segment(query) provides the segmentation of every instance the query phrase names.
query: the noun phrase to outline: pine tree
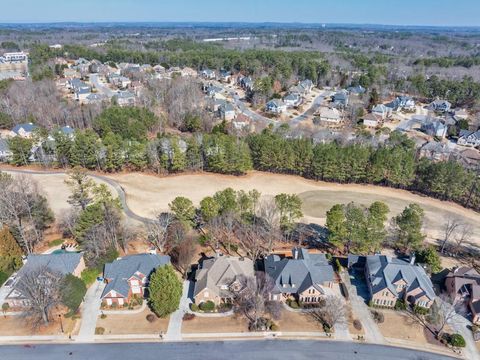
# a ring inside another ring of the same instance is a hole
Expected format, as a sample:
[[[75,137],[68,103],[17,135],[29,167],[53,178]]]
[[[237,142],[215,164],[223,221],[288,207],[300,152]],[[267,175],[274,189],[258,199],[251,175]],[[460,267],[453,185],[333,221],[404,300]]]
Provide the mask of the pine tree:
[[[8,227],[4,226],[0,231],[0,272],[10,273],[14,271],[19,268],[22,264],[22,251],[19,245],[11,233]]]
[[[159,317],[163,318],[169,315],[178,309],[178,308],[182,294],[182,284],[171,265],[165,265],[165,266],[158,268],[151,276],[149,284],[149,304],[154,313]]]

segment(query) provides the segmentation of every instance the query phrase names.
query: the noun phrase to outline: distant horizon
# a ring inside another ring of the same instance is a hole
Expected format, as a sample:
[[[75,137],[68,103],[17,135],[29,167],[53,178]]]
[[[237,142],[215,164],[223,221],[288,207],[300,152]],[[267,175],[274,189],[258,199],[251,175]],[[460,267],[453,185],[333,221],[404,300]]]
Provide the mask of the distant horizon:
[[[401,6],[391,0],[345,0],[334,2],[330,0],[297,0],[293,3],[289,0],[242,0],[241,4],[220,0],[177,0],[173,2],[166,0],[83,0],[75,2],[64,0],[16,0],[3,3],[0,15],[0,24],[42,24],[65,23],[124,23],[128,22],[141,23],[188,23],[192,22],[209,23],[225,22],[232,23],[265,23],[336,24],[402,26],[437,27],[480,27],[480,0],[402,0]]]
[[[124,25],[186,25],[271,25],[281,25],[317,27],[339,26],[342,27],[367,27],[406,28],[447,28],[480,29],[480,25],[457,25],[409,24],[398,24],[347,22],[340,23],[332,22],[302,22],[294,21],[290,22],[278,21],[143,21],[125,20],[105,21],[48,21],[44,22],[28,21],[4,22],[0,22],[0,26],[33,25],[37,26],[44,25],[46,26],[51,25],[113,25],[117,24]]]

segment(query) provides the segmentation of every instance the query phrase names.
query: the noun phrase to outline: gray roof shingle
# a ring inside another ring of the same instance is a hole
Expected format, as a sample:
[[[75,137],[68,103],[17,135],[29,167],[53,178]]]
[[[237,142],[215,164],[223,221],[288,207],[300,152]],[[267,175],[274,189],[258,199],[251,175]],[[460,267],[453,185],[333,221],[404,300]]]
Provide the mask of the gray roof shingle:
[[[136,254],[123,257],[105,265],[104,270],[104,278],[109,280],[102,294],[102,298],[107,295],[110,291],[114,290],[118,293],[126,297],[128,296],[129,288],[128,279],[137,273],[148,277],[156,268],[170,263],[170,257],[165,255],[147,254]]]
[[[300,293],[313,286],[323,293],[322,285],[326,282],[333,281],[334,277],[334,272],[332,267],[328,262],[324,254],[310,254],[307,249],[299,248],[292,249],[293,258],[281,258],[277,255],[268,255],[264,262],[265,271],[273,280],[275,284],[274,293]]]

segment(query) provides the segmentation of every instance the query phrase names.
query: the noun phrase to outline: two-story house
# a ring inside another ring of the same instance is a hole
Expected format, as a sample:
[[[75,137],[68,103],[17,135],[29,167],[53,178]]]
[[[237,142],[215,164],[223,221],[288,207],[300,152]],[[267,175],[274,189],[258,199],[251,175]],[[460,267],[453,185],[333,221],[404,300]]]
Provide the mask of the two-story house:
[[[472,322],[476,323],[480,323],[480,275],[473,267],[458,267],[460,268],[455,268],[446,276],[445,285],[447,292],[452,299],[456,299],[458,301],[466,301],[472,313]]]
[[[20,269],[10,285],[9,284],[10,290],[4,301],[12,308],[21,308],[28,305],[30,300],[22,293],[22,277],[31,272],[46,268],[63,276],[70,274],[80,278],[81,273],[85,268],[85,264],[81,253],[71,252],[67,252],[65,253],[39,254],[32,254],[28,256],[22,268]]]
[[[414,264],[414,257],[409,261],[384,255],[370,255],[366,256],[365,267],[365,276],[371,300],[374,305],[389,307],[394,307],[397,300],[402,300],[406,301],[412,305],[417,305],[428,309],[433,303],[436,296],[430,279],[422,267]]]
[[[310,253],[307,249],[296,247],[292,249],[292,257],[282,257],[278,255],[272,254],[266,257],[264,261],[264,268],[266,273],[275,283],[270,295],[271,300],[278,301],[284,301],[290,298],[306,303],[318,303],[323,297],[333,294],[334,272],[332,267],[328,262],[324,254],[316,253]]]
[[[461,130],[459,138],[457,142],[459,145],[466,146],[470,146],[475,147],[480,146],[480,130],[474,131],[465,130]]]
[[[211,301],[217,305],[223,302],[229,302],[233,295],[231,291],[238,291],[242,284],[241,278],[254,278],[254,266],[252,260],[246,258],[218,255],[216,257],[204,260],[200,265],[196,272],[195,278],[194,301],[197,305],[204,302]]]
[[[287,106],[282,100],[276,99],[272,99],[267,103],[265,108],[267,112],[275,114],[280,114],[286,111],[287,110]]]
[[[151,273],[159,267],[166,265],[170,263],[170,257],[168,256],[153,254],[136,254],[117,259],[111,263],[105,264],[104,271],[104,277],[106,286],[101,296],[102,301],[105,305],[110,306],[114,304],[121,306],[130,302],[134,296],[143,298]]]

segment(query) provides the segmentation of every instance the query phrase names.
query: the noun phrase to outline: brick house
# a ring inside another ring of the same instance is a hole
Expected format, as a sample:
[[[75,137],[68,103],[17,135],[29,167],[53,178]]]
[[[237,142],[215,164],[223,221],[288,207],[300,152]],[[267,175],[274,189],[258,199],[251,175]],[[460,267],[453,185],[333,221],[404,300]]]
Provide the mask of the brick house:
[[[325,295],[333,295],[334,272],[332,267],[328,262],[324,254],[317,254],[309,253],[307,249],[296,247],[292,249],[292,257],[283,257],[273,254],[266,257],[264,261],[264,266],[266,274],[273,279],[274,287],[270,295],[271,299],[277,301],[284,301],[290,298],[306,303],[318,303]]]
[[[458,268],[454,268],[446,277],[445,282],[445,286],[450,297],[453,299],[467,303],[472,313],[472,323],[480,323],[480,275],[474,268],[468,267],[460,267]]]
[[[101,296],[102,301],[105,305],[110,306],[114,304],[120,306],[129,303],[135,297],[143,298],[145,294],[145,290],[148,286],[149,277],[154,270],[160,267],[170,263],[170,257],[153,254],[137,254],[123,257],[116,260],[111,263],[105,264],[104,271],[104,279],[107,284]]]
[[[17,309],[22,307],[28,305],[28,301],[22,293],[19,287],[22,277],[26,274],[37,269],[46,268],[63,276],[70,274],[80,278],[81,273],[85,268],[83,256],[81,253],[67,252],[68,253],[48,254],[32,254],[28,256],[22,268],[20,269],[15,277],[11,276],[12,281],[10,285],[4,284],[11,289],[5,299],[11,309]]]
[[[252,260],[246,258],[218,255],[216,257],[204,260],[196,271],[195,279],[194,302],[198,305],[204,302],[211,301],[218,305],[224,302],[228,302],[232,296],[232,289],[237,290],[240,285],[239,277],[254,278],[254,266]]]
[[[417,305],[428,309],[433,303],[436,296],[430,279],[422,267],[414,264],[414,257],[409,261],[384,255],[372,255],[366,256],[365,265],[365,276],[369,292],[370,299],[374,305],[389,307],[394,307],[397,300],[402,300],[406,301],[412,305]]]

